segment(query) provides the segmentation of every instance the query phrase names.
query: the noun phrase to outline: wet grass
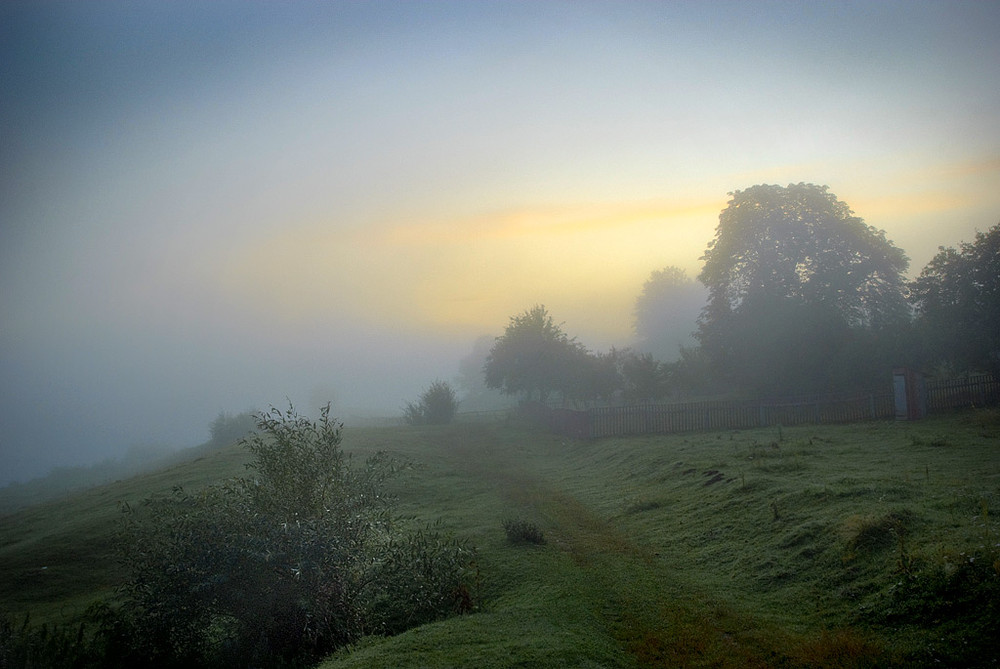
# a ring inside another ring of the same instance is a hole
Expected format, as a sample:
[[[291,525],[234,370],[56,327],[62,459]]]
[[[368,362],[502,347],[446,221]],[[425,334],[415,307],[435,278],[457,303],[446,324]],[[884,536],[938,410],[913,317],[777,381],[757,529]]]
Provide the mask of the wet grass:
[[[518,425],[471,425],[345,430],[344,448],[361,454],[383,448],[414,464],[394,485],[402,510],[414,523],[439,522],[440,528],[471,539],[480,549],[478,605],[473,613],[427,625],[389,639],[371,638],[332,656],[323,667],[588,667],[703,666],[732,667],[992,666],[999,658],[987,656],[997,623],[975,617],[979,593],[993,593],[1000,580],[1000,431],[992,417],[976,412],[931,418],[920,423],[879,423],[718,432],[577,442]],[[163,472],[124,481],[0,518],[0,606],[42,621],[71,618],[114,585],[109,544],[119,499],[134,500],[181,483],[189,488],[243,471],[240,452],[224,449]],[[544,543],[509,541],[503,520],[513,518],[544,535]],[[973,611],[937,622],[946,596]]]

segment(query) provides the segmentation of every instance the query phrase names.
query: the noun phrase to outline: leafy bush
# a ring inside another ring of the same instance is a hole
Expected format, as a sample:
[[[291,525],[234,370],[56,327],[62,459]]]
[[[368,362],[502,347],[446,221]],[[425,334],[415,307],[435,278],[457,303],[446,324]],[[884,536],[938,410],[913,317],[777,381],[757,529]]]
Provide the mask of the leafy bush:
[[[921,565],[919,569],[900,571],[898,580],[876,606],[874,620],[889,627],[912,626],[934,629],[939,642],[925,650],[927,657],[920,662],[929,666],[995,667],[1000,660],[996,639],[1000,637],[1000,564],[988,550],[986,554],[950,555],[941,563]]]
[[[153,666],[270,666],[306,663],[368,633],[391,633],[469,608],[456,593],[468,593],[475,549],[436,533],[406,534],[399,530],[392,511],[394,500],[384,492],[384,482],[396,472],[399,464],[379,453],[357,468],[340,448],[341,426],[329,417],[328,405],[317,424],[289,410],[256,415],[258,432],[242,442],[254,457],[248,466],[252,474],[192,495],[178,488],[171,497],[149,500],[136,508],[126,508],[121,554],[130,575],[122,590],[126,598],[121,610],[108,618],[126,652]]]
[[[869,515],[853,515],[845,521],[843,531],[846,539],[847,551],[845,558],[853,558],[858,552],[865,553],[872,553],[894,545],[898,545],[905,535],[913,519],[913,513],[906,509],[900,509],[881,516]]]
[[[544,535],[540,529],[535,524],[528,521],[517,519],[504,519],[503,525],[508,541],[515,544],[522,543],[529,543],[539,545],[545,543]]]
[[[404,418],[407,423],[413,425],[436,425],[447,424],[451,422],[457,410],[458,404],[456,393],[447,382],[437,380],[428,387],[421,395],[418,403],[408,403],[404,411]]]

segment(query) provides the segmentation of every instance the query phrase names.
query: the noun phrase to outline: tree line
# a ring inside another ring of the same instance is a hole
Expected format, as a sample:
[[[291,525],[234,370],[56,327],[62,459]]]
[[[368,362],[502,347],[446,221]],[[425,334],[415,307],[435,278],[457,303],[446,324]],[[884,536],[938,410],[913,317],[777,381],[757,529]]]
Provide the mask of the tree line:
[[[867,391],[884,388],[894,367],[907,366],[942,376],[984,371],[1000,377],[1000,223],[955,247],[942,248],[913,281],[905,279],[910,259],[881,231],[867,224],[824,186],[801,183],[787,186],[757,185],[734,193],[719,218],[714,238],[709,242],[697,282],[674,266],[653,272],[635,303],[636,347],[594,353],[565,332],[541,304],[512,317],[504,333],[493,341],[481,370],[486,387],[527,400],[581,404],[622,401],[652,401],[701,395],[779,396]]]

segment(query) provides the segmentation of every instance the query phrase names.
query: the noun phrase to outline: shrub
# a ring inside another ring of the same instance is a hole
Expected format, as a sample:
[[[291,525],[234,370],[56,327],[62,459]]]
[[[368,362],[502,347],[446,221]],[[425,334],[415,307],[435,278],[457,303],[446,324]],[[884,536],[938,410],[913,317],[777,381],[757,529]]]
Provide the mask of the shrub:
[[[899,545],[913,521],[913,514],[907,509],[898,509],[881,516],[867,515],[854,515],[844,521],[843,532],[846,542],[848,558],[855,556],[859,552],[870,553],[879,551],[893,545]]]
[[[247,466],[253,474],[191,495],[178,488],[173,495],[126,509],[121,556],[130,576],[122,589],[126,599],[119,613],[109,618],[132,655],[154,666],[271,666],[307,663],[368,633],[392,633],[463,609],[454,593],[468,590],[475,549],[436,533],[406,534],[399,530],[383,483],[397,471],[399,464],[379,453],[357,468],[340,448],[341,426],[329,417],[329,405],[316,423],[296,414],[292,408],[256,415],[258,432],[242,442],[253,457]]]
[[[1000,572],[990,560],[991,555],[981,553],[968,555],[950,553],[942,563],[922,564],[921,568],[899,573],[897,581],[875,605],[874,622],[894,628],[909,626],[932,629],[939,642],[926,650],[928,656],[923,663],[930,666],[994,667],[1000,660],[996,640],[1000,635]]]
[[[539,545],[545,543],[544,535],[540,529],[535,524],[528,521],[517,519],[504,519],[503,525],[508,541],[515,544],[522,543],[529,543]]]
[[[434,425],[447,424],[451,422],[457,410],[458,402],[455,392],[448,383],[438,380],[430,385],[421,395],[418,403],[408,403],[404,411],[404,418],[407,423],[413,425]]]

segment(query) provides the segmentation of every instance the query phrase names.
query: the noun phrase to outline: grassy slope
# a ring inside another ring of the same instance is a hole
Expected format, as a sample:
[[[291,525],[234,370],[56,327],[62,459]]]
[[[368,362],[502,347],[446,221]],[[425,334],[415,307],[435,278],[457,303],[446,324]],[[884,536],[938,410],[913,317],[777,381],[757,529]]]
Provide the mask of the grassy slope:
[[[968,414],[915,424],[879,423],[845,426],[821,426],[578,442],[513,430],[425,435],[427,471],[402,491],[415,512],[442,516],[456,532],[473,536],[482,548],[485,603],[480,614],[440,622],[391,639],[372,641],[332,658],[324,667],[485,666],[852,666],[901,664],[915,654],[928,660],[929,635],[904,628],[892,635],[861,625],[865,611],[877,606],[895,579],[900,554],[922,565],[956,561],[984,546],[996,559],[997,523],[984,523],[982,509],[1000,507],[1000,428],[993,414]],[[541,549],[505,545],[499,523],[503,516],[519,516],[538,522],[550,540]]]
[[[419,464],[396,483],[402,506],[416,524],[438,520],[449,530],[472,539],[480,548],[481,610],[387,639],[370,639],[329,659],[323,667],[512,666],[857,666],[871,659],[890,665],[930,640],[905,628],[892,635],[868,630],[857,622],[893,582],[900,555],[926,564],[960,560],[984,546],[996,556],[997,524],[983,517],[984,503],[992,515],[1000,505],[1000,428],[993,413],[934,418],[917,424],[884,423],[757,430],[575,442],[515,426],[456,425],[446,428],[345,430],[345,447],[358,453],[385,448]],[[134,500],[180,483],[190,488],[241,471],[242,453],[226,449],[172,469],[107,486],[0,519],[0,607],[22,612],[30,604],[34,620],[58,620],[79,612],[88,599],[112,586],[114,574],[107,571],[117,499]],[[545,546],[510,546],[500,524],[505,516],[536,521],[549,540]],[[892,528],[905,528],[901,545]]]
[[[121,502],[134,504],[151,495],[169,493],[177,484],[192,490],[242,472],[245,455],[240,449],[229,448],[199,454],[189,461],[155,472],[107,484],[52,500],[0,517],[0,610],[19,614],[30,613],[33,622],[72,622],[97,598],[111,594],[120,577],[115,567],[114,544]]]

